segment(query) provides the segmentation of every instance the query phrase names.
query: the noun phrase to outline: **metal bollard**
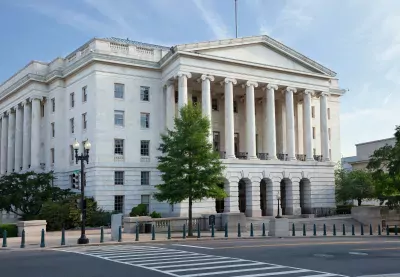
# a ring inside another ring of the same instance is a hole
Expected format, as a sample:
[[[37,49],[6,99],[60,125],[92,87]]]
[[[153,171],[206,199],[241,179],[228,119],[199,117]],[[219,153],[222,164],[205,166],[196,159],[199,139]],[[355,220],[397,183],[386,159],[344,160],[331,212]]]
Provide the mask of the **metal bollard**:
[[[306,226],[307,225],[303,224],[303,236],[306,236]]]
[[[200,238],[201,237],[200,224],[198,221],[197,228],[197,238]]]
[[[45,233],[44,229],[42,229],[41,234],[41,240],[40,247],[43,248],[45,247]]]
[[[61,239],[61,244],[62,246],[66,244],[65,241],[65,230],[66,229],[62,228]]]
[[[262,226],[262,236],[265,237],[266,236],[266,232],[265,223],[263,223]]]
[[[118,233],[118,242],[122,242],[122,226],[119,226]]]
[[[345,224],[343,224],[342,227],[342,235],[345,236],[346,234],[345,228]]]
[[[167,236],[168,241],[170,238],[171,240],[171,233],[170,222],[168,225]]]
[[[240,221],[238,224],[238,236],[240,239],[241,235],[241,232]]]
[[[182,237],[184,240],[186,237],[186,226],[187,225],[183,224]]]
[[[372,223],[371,225],[370,223],[370,235],[373,235]]]
[[[152,226],[152,240],[155,240],[155,227],[153,223]]]
[[[25,248],[25,230],[22,230],[21,241],[20,249],[21,248]]]
[[[135,234],[135,241],[139,241],[139,224],[137,221],[136,225]]]
[[[378,235],[381,236],[382,235],[381,232],[381,226],[382,225],[378,224]]]
[[[2,246],[3,248],[7,247],[7,230],[4,230],[3,233],[3,239]]]
[[[104,243],[104,227],[102,226],[100,230],[100,243]]]
[[[214,223],[212,223],[211,228],[211,237],[214,238],[215,236],[215,228]]]
[[[354,237],[355,233],[355,228],[353,223],[352,225],[352,234]]]
[[[364,229],[363,224],[360,225],[361,229],[361,234],[363,237],[364,233]]]
[[[254,237],[254,234],[253,223],[251,223],[250,228],[250,237]]]
[[[316,224],[314,224],[313,227],[313,236],[316,236]]]
[[[323,235],[326,236],[327,235],[326,230],[326,224],[324,224],[323,227]]]
[[[389,226],[387,224],[386,229],[386,233],[388,237],[390,234]]]
[[[227,238],[228,238],[228,226],[226,221],[224,228],[225,232],[224,237]]]
[[[333,228],[333,236],[336,236],[336,227],[334,223]]]
[[[295,236],[295,225],[296,224],[292,223],[292,236]]]
[[[398,229],[396,224],[395,226],[395,230],[394,228],[395,234],[396,235],[398,235]]]

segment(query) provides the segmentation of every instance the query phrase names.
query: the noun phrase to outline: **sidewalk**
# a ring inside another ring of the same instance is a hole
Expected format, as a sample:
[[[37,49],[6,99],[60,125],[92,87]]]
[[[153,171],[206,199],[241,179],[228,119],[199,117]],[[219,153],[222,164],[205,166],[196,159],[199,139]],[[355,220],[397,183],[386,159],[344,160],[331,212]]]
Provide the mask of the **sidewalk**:
[[[111,240],[111,236],[110,229],[104,229],[104,243],[105,244],[142,243],[148,243],[185,241],[208,240],[216,240],[239,239],[237,231],[232,231],[228,233],[228,238],[225,238],[225,232],[217,231],[216,230],[214,238],[211,237],[211,232],[203,231],[200,238],[197,238],[197,232],[194,232],[194,238],[183,238],[182,232],[175,232],[171,233],[171,239],[167,239],[167,233],[155,233],[155,240],[152,240],[152,234],[139,234],[139,241],[135,241],[136,235],[134,234],[122,233],[122,242],[114,241]],[[77,241],[80,236],[80,231],[67,231],[65,237],[66,246],[61,246],[61,232],[47,232],[45,238],[45,248],[77,246]],[[371,236],[367,231],[362,237],[360,234],[352,235],[351,232],[346,232],[346,236],[343,236],[342,232],[338,232],[334,237],[332,232],[327,232],[327,236],[324,236],[322,231],[317,231],[316,236],[314,236],[312,231],[308,231],[304,237],[302,231],[296,231],[295,236],[292,236],[292,232],[289,233],[287,238],[310,239],[311,238],[354,238],[389,237],[383,234],[379,237],[377,233]],[[86,235],[89,239],[89,245],[96,245],[100,244],[100,230],[87,230]],[[25,237],[25,249],[40,249],[40,236],[38,237]],[[262,231],[254,231],[253,237],[250,236],[250,232],[242,232],[240,239],[275,239],[278,237],[268,237],[268,232],[266,232],[266,237],[262,236]],[[20,249],[21,238],[17,237],[18,238],[7,238],[7,248],[1,248],[1,238],[0,241],[0,250],[13,249],[13,250]],[[394,233],[389,236],[394,238]]]

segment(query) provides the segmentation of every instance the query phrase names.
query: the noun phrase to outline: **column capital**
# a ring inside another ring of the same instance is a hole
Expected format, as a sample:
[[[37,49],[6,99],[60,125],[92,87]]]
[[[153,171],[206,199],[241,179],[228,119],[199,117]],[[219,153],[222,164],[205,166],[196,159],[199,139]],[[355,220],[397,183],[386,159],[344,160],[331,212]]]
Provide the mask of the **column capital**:
[[[25,106],[29,104],[30,100],[29,98],[28,98],[24,100],[20,103],[22,105],[20,106]]]
[[[165,86],[168,86],[166,87],[170,86],[175,85],[175,81],[170,79],[171,80],[167,80],[165,83]]]
[[[258,87],[258,83],[253,81],[248,81],[244,84],[242,84],[243,89],[244,88],[254,86],[252,87],[256,88]]]
[[[269,84],[264,88],[269,89],[278,90],[278,85],[274,84]]]
[[[316,91],[307,89],[303,91],[304,96],[305,95],[309,95],[314,96],[315,94],[315,92]]]
[[[297,89],[293,87],[286,87],[285,92],[289,92],[296,93],[297,91]]]
[[[321,92],[317,92],[316,94],[318,97],[325,96],[330,96],[330,93],[326,91],[319,91]]]
[[[35,100],[39,100],[40,101],[44,100],[44,97],[40,96],[31,96],[30,99],[31,102]]]
[[[238,84],[237,83],[237,80],[233,78],[228,78],[228,77],[224,79],[225,80],[221,82],[221,85],[231,83],[234,85]]]
[[[199,82],[207,80],[207,79],[211,81],[214,81],[215,79],[213,75],[203,74],[198,80]]]
[[[185,77],[190,78],[192,77],[192,74],[189,72],[183,71],[179,71],[175,74],[175,78],[179,77],[177,78],[179,78],[183,76],[187,76]]]

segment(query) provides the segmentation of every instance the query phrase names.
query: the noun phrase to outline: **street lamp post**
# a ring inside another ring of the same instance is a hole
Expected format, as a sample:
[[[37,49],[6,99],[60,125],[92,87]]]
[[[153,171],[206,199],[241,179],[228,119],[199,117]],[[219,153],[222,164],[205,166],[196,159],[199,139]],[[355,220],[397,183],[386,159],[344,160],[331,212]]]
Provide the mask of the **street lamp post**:
[[[87,244],[89,243],[89,239],[87,238],[85,234],[86,214],[85,196],[84,192],[85,188],[85,171],[84,173],[85,167],[84,162],[88,163],[89,161],[89,151],[91,147],[89,140],[86,140],[84,144],[84,149],[83,153],[79,154],[78,153],[80,146],[79,142],[76,139],[73,145],[73,149],[75,150],[75,155],[76,163],[77,165],[80,160],[81,164],[81,198],[81,213],[82,217],[81,228],[81,236],[76,243],[81,244]]]
[[[278,192],[276,197],[278,202],[277,205],[277,216],[274,218],[281,218],[280,211],[280,203],[281,197],[279,192]]]

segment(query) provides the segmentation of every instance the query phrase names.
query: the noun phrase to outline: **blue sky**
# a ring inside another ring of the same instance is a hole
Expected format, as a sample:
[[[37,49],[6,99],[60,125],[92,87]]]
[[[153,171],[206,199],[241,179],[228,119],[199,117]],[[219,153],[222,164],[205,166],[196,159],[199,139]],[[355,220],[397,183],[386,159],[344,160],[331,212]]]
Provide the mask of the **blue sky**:
[[[342,99],[341,126],[342,154],[347,156],[356,154],[354,144],[371,140],[386,138],[393,136],[395,124],[399,124],[400,102],[400,0],[238,0],[239,22],[239,36],[247,36],[265,34],[270,36],[337,72],[341,87],[349,90]],[[32,60],[50,61],[58,56],[65,56],[93,37],[108,37],[112,36],[169,46],[182,43],[230,38],[235,36],[234,19],[234,0],[35,0],[2,0],[0,6],[0,29],[2,40],[0,46],[0,83],[12,75]]]

